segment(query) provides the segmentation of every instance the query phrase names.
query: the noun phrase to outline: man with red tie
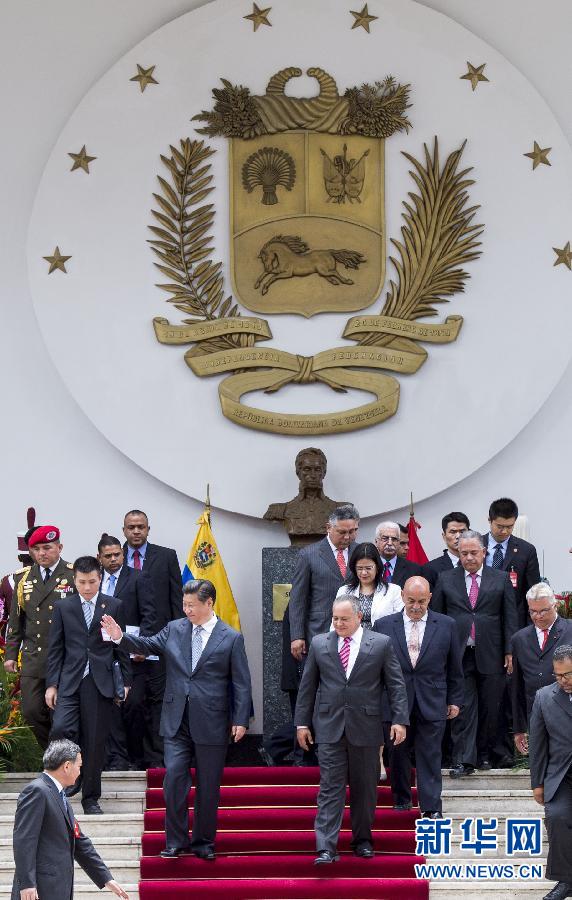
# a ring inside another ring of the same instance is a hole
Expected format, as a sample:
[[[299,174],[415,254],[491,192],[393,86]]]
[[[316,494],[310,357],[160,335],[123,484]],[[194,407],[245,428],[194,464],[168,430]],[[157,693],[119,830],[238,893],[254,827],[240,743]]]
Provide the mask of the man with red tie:
[[[330,627],[333,601],[346,576],[348,560],[355,545],[359,524],[359,512],[353,505],[348,504],[336,508],[330,516],[327,525],[326,538],[299,551],[293,578],[289,604],[289,613],[292,654],[298,662],[303,662],[312,639],[315,635],[328,631]]]
[[[375,535],[375,543],[380,554],[384,567],[383,574],[386,582],[396,584],[402,589],[407,579],[416,575],[421,575],[421,566],[402,557],[398,553],[401,531],[398,523],[390,521],[385,521],[378,524]]]

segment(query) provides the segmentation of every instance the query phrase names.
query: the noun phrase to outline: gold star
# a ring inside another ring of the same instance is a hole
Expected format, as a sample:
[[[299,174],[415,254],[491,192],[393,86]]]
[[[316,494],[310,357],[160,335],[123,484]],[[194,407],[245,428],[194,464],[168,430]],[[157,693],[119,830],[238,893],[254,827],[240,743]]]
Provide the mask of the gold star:
[[[350,10],[350,12],[354,17],[355,20],[352,26],[352,30],[358,27],[363,27],[366,32],[370,34],[370,22],[371,22],[379,18],[377,16],[369,15],[367,2],[360,12]]]
[[[486,63],[475,68],[470,62],[467,61],[468,70],[466,74],[460,76],[461,80],[470,80],[473,92],[475,90],[479,82],[488,82],[489,80],[483,73]]]
[[[569,270],[572,269],[572,251],[570,247],[570,241],[568,241],[564,248],[560,249],[555,247],[553,249],[557,257],[554,263],[554,267],[555,266],[562,264],[566,265]]]
[[[260,25],[266,25],[272,28],[272,23],[269,22],[268,17],[271,7],[260,9],[253,1],[253,9],[252,13],[243,17],[245,19],[253,22],[254,31],[256,32]]]
[[[541,148],[535,140],[533,151],[523,154],[524,156],[533,160],[533,172],[539,164],[542,164],[550,166],[551,164],[547,157],[552,148]]]
[[[132,77],[129,81],[135,81],[139,82],[141,91],[142,93],[144,91],[148,84],[159,84],[153,76],[155,65],[153,65],[146,69],[137,63],[138,74]]]
[[[70,171],[74,171],[77,169],[81,169],[89,175],[89,163],[97,159],[97,157],[88,155],[86,151],[86,146],[84,145],[79,153],[67,153],[74,160],[73,165]]]
[[[46,256],[42,257],[50,264],[48,275],[58,269],[67,274],[65,264],[72,256],[64,256],[61,254],[58,246],[57,245],[52,256]]]

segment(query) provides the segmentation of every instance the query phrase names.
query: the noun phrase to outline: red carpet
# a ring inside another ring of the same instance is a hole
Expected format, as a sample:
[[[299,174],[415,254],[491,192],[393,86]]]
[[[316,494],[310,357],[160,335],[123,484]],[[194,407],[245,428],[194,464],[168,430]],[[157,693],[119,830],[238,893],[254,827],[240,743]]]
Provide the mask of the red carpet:
[[[393,811],[390,788],[379,787],[374,836],[376,855],[371,861],[354,857],[350,849],[349,808],[345,814],[339,843],[340,861],[326,870],[314,867],[315,845],[313,827],[319,772],[316,768],[236,768],[225,769],[219,814],[216,861],[211,863],[189,856],[166,861],[158,855],[165,845],[164,825],[163,770],[149,770],[142,846],[140,900],[165,900],[190,896],[220,898],[226,900],[267,900],[293,898],[327,898],[359,900],[428,900],[428,882],[415,880],[414,863],[424,862],[422,857],[414,857],[414,825],[418,810],[399,812]],[[195,792],[191,790],[188,803],[192,806]],[[192,808],[189,812],[189,827],[193,817]]]

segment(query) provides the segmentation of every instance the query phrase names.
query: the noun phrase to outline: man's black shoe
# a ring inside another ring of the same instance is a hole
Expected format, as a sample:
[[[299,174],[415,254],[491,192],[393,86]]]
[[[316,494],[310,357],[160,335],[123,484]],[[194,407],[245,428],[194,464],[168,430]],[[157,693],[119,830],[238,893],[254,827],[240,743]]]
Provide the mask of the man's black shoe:
[[[192,852],[190,847],[167,847],[159,853],[162,858],[175,858]]]
[[[214,861],[216,858],[216,854],[213,848],[209,850],[197,851],[193,851],[195,856],[200,859],[210,861]]]
[[[408,803],[404,803],[394,804],[393,809],[399,811],[408,811],[412,809],[412,803],[410,802]]]
[[[458,778],[471,775],[473,774],[475,770],[473,766],[468,765],[464,764],[459,764],[451,769],[449,773],[450,777],[454,778]]]
[[[84,814],[87,815],[102,815],[103,811],[97,802],[93,802],[83,806]]]
[[[339,856],[327,850],[322,850],[315,859],[314,862],[316,865],[329,864],[339,861]]]
[[[490,761],[490,760],[485,758],[482,761],[477,763],[477,769],[480,770],[488,770],[492,769],[492,765]]]
[[[543,900],[564,900],[564,898],[572,897],[572,883],[558,882],[552,890],[544,896]]]
[[[442,812],[438,810],[430,811],[425,811],[421,813],[421,818],[435,819],[439,819],[443,818]]]
[[[373,848],[368,844],[364,844],[356,847],[353,850],[353,854],[358,857],[368,859],[373,858],[375,855]]]

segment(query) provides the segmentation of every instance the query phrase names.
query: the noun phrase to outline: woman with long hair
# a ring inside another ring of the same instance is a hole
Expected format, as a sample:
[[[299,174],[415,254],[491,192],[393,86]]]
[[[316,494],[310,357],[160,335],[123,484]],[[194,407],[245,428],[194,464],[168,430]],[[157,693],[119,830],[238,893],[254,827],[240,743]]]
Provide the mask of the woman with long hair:
[[[348,562],[345,584],[337,591],[336,600],[346,595],[358,597],[362,618],[362,627],[370,630],[377,619],[401,611],[404,605],[401,596],[401,590],[398,585],[386,583],[383,576],[383,567],[377,547],[372,542],[362,542],[355,547]],[[383,760],[383,744],[380,748],[380,781],[386,781],[387,775]]]

